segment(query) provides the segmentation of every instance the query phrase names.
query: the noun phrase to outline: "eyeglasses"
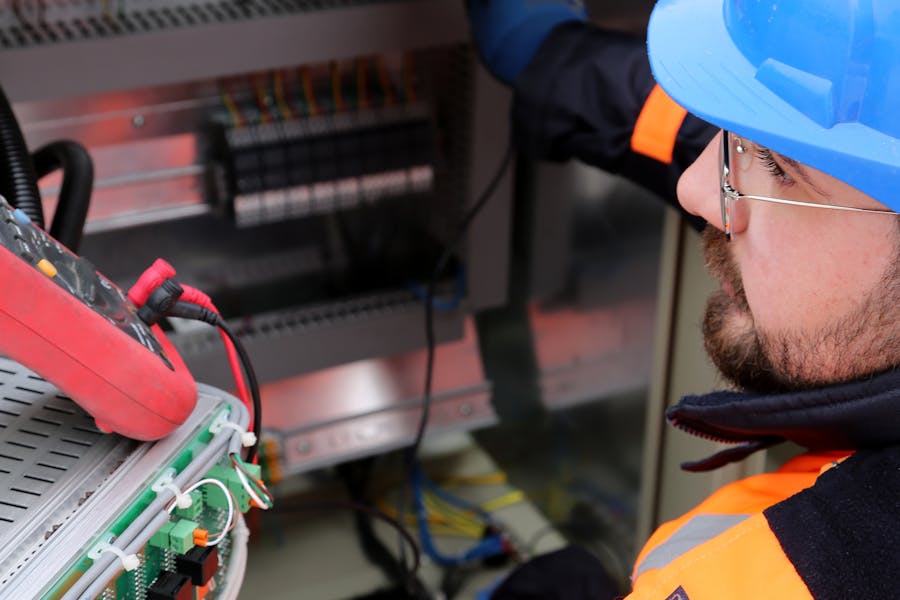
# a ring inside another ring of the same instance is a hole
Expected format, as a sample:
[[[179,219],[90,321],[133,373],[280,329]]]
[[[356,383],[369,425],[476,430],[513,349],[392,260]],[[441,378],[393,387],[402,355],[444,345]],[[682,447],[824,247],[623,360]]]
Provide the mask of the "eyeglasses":
[[[722,167],[720,196],[722,224],[727,240],[731,241],[738,199],[753,200],[777,204],[867,213],[898,215],[895,211],[887,209],[871,209],[841,205],[808,202],[758,195],[743,194],[732,185],[733,179],[731,147],[733,142],[736,154],[744,154],[747,150],[743,141],[726,130],[723,129],[720,148],[720,159]]]

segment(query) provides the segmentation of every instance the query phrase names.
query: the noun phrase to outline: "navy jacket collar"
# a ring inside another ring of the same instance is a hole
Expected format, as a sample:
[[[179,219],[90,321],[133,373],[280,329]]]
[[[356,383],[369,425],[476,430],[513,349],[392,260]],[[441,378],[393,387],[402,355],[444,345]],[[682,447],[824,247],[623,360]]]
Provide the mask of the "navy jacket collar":
[[[723,391],[697,396],[688,396],[667,410],[666,416],[673,425],[690,433],[717,441],[734,443],[735,445],[707,459],[682,465],[688,471],[708,470],[739,460],[758,450],[779,442],[789,440],[812,450],[853,450],[863,448],[876,448],[900,443],[900,370],[894,370],[862,380],[796,392],[769,395]]]

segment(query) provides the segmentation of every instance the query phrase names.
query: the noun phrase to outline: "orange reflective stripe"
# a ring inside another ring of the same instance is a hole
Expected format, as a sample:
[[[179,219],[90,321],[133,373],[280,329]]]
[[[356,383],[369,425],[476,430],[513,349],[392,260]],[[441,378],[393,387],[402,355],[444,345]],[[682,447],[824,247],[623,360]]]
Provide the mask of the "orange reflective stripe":
[[[645,558],[656,548],[662,545],[695,516],[715,514],[726,515],[739,515],[760,513],[769,507],[813,485],[823,465],[829,464],[846,456],[845,453],[831,453],[803,454],[788,461],[777,472],[760,474],[731,483],[720,488],[694,509],[678,518],[663,524],[655,531],[638,555],[635,565],[635,573]]]
[[[663,568],[680,556],[690,551],[694,548],[720,535],[728,529],[737,525],[747,519],[750,515],[726,514],[701,514],[693,517],[661,544],[657,546],[638,563],[634,569],[633,578],[638,578],[646,570]]]
[[[665,568],[647,571],[634,582],[634,590],[627,600],[660,600],[672,597],[673,592],[680,591],[680,597],[692,600],[757,600],[761,598],[789,598],[793,600],[812,600],[812,595],[785,554],[763,515],[758,514],[709,541],[682,555]]]
[[[631,138],[631,149],[636,153],[641,154],[667,164],[672,162],[673,152],[677,134],[688,111],[675,103],[657,84],[648,97],[636,121]]]

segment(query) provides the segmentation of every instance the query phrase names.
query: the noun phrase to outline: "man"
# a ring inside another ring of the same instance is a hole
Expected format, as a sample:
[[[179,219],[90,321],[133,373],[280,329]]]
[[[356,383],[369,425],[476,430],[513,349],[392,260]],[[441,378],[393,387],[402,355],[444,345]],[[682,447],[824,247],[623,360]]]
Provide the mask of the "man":
[[[703,327],[707,349],[721,372],[741,390],[685,398],[667,413],[674,425],[699,435],[737,444],[731,449],[691,468],[712,468],[784,439],[795,441],[811,450],[778,470],[725,486],[688,514],[659,528],[639,555],[633,576],[632,600],[900,598],[900,549],[900,260],[900,118],[900,4],[887,0],[660,0],[648,29],[648,48],[654,75],[669,97],[701,119],[721,128],[678,182],[677,193],[683,209],[706,220],[705,247],[710,270],[722,286],[709,300]],[[578,23],[578,19],[557,23],[543,43]],[[602,94],[595,97],[599,114],[609,110]],[[527,65],[516,77],[517,87],[532,68]],[[671,136],[673,156],[678,154],[678,134]]]

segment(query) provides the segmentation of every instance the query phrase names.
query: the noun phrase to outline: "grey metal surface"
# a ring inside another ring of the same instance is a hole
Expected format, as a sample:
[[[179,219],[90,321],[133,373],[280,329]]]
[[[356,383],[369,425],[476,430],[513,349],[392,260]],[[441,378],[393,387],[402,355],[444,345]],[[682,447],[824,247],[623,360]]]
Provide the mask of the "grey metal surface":
[[[469,301],[472,309],[483,309],[501,305],[506,302],[508,293],[513,197],[514,160],[479,216],[472,224],[467,236],[468,243],[465,250],[469,282]],[[470,174],[466,206],[472,206],[485,190],[497,170],[511,137],[508,118],[511,96],[510,90],[499,84],[479,65],[475,70],[474,90],[471,107],[472,113],[469,153]]]
[[[590,167],[573,162],[563,166],[537,166],[535,170],[536,196],[530,242],[530,292],[536,298],[529,311],[543,403],[549,408],[558,409],[619,394],[646,391],[650,381],[655,336],[656,300],[663,209],[660,202],[646,191]]]
[[[266,383],[336,365],[378,356],[389,356],[421,348],[424,344],[424,310],[420,301],[412,299],[407,292],[373,296],[368,298],[258,315],[233,323],[251,358],[260,381]],[[209,326],[170,336],[196,380],[229,389],[233,382],[219,334]],[[464,315],[458,311],[448,313],[438,312],[435,317],[436,337],[439,343],[462,336]]]
[[[278,445],[279,462],[284,474],[293,474],[409,445],[415,437],[421,413],[426,358],[424,350],[375,360],[361,361],[274,383],[263,388],[265,433]],[[432,435],[455,431],[476,429],[497,422],[490,400],[491,385],[485,380],[473,327],[469,324],[462,339],[441,345],[437,348],[433,385],[433,400],[427,432]]]
[[[300,8],[262,16],[256,11],[222,20],[211,20],[204,24],[156,27],[126,35],[92,35],[83,40],[80,33],[74,41],[6,48],[0,51],[0,78],[11,101],[74,96],[179,82],[361,55],[463,42],[468,34],[463,4],[452,0],[407,0],[403,1],[359,4],[328,2],[320,3],[278,2],[283,5],[298,4]],[[308,10],[314,6],[334,10]]]
[[[168,463],[197,435],[198,431],[222,406],[222,401],[211,394],[200,394],[197,408],[185,424],[158,443],[141,443],[114,435],[101,434],[94,426],[92,418],[53,386],[15,362],[0,357],[0,487],[0,598],[37,598],[76,562],[107,528],[121,517]]]

